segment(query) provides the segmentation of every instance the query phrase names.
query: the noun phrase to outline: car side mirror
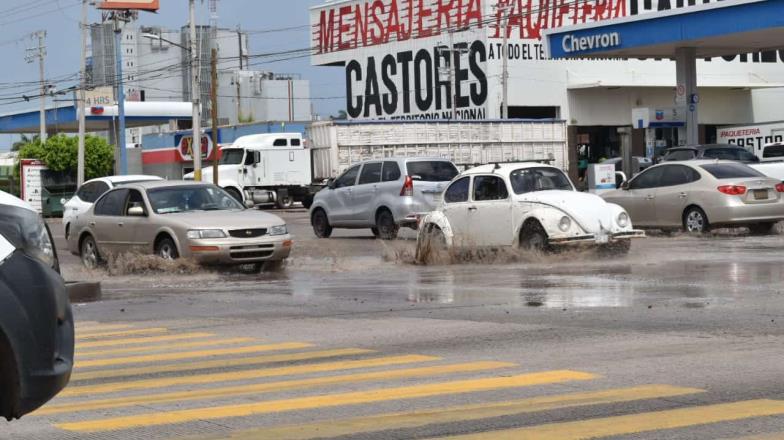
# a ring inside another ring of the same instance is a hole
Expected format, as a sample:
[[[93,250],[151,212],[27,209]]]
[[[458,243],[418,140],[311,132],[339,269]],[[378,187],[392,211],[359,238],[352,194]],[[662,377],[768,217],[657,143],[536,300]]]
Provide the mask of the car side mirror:
[[[331,190],[335,189],[335,180],[334,178],[330,178],[327,183],[327,187]]]
[[[61,198],[60,201],[61,204],[64,205],[66,204],[68,200],[64,198]]]
[[[246,199],[244,202],[244,206],[249,209],[254,207],[255,206],[255,202],[254,201],[250,199]]]
[[[621,189],[624,190],[629,190],[630,186],[629,181],[623,181],[620,186]]]
[[[144,208],[140,206],[133,206],[128,209],[127,214],[128,216],[137,217],[144,217],[145,215]]]

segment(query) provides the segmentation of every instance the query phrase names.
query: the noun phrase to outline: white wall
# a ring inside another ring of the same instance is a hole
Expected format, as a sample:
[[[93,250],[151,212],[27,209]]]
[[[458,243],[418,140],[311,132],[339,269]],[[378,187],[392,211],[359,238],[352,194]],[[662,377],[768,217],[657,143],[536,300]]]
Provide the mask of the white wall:
[[[772,89],[760,89],[752,90],[751,94],[753,98],[753,114],[754,118],[753,122],[758,123],[780,121],[784,120],[784,88],[776,88]]]
[[[571,125],[589,126],[598,125],[611,126],[632,124],[631,109],[635,107],[665,108],[673,106],[673,93],[671,88],[625,88],[603,88],[579,89],[569,90],[569,104],[570,116],[568,120]],[[700,95],[699,120],[700,124],[720,125],[751,122],[752,111],[751,95],[749,91],[724,88],[704,88],[699,91]]]

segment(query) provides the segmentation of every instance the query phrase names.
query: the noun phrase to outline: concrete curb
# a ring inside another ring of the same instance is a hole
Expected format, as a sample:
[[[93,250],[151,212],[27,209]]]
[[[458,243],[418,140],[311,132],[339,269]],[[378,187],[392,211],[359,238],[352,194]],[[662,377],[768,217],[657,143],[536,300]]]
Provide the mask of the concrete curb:
[[[66,282],[66,287],[68,291],[69,298],[72,303],[86,303],[100,301],[102,298],[101,282]]]

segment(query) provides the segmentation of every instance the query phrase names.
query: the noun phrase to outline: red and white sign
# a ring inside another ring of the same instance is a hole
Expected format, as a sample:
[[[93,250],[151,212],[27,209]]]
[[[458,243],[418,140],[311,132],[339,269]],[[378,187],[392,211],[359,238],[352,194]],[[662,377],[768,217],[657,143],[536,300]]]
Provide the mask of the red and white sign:
[[[180,141],[177,148],[178,153],[183,161],[193,161],[193,136],[183,136]],[[213,145],[210,137],[202,134],[201,141],[201,155],[204,160],[212,155]]]
[[[48,169],[44,163],[38,160],[32,159],[22,159],[20,162],[20,177],[21,181],[20,190],[20,198],[25,201],[31,204],[38,212],[42,212],[43,204],[43,187],[42,172]]]
[[[105,0],[97,5],[97,9],[120,10],[139,10],[155,12],[159,10],[159,0]]]

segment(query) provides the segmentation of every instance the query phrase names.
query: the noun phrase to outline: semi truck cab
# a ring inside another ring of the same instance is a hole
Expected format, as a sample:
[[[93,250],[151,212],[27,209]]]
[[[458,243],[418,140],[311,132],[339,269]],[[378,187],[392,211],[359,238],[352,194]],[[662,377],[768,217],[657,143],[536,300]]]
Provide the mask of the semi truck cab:
[[[232,144],[221,148],[221,157],[218,169],[219,175],[218,184],[240,201],[248,205],[274,204],[281,208],[288,208],[295,202],[302,202],[307,205],[312,198],[311,177],[311,155],[300,133],[274,133],[242,136]],[[202,171],[202,181],[213,181],[213,167],[204,167]],[[193,172],[184,177],[192,180]]]

